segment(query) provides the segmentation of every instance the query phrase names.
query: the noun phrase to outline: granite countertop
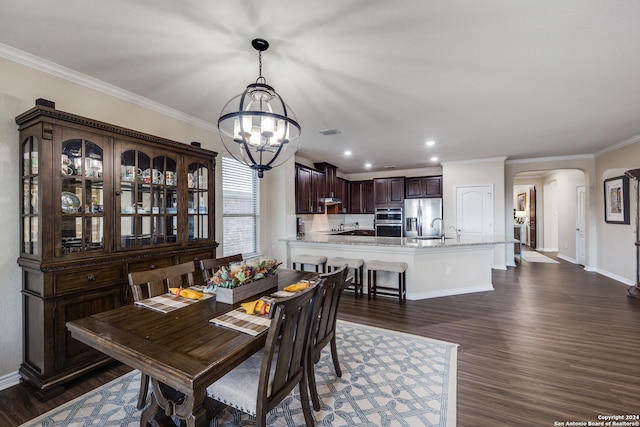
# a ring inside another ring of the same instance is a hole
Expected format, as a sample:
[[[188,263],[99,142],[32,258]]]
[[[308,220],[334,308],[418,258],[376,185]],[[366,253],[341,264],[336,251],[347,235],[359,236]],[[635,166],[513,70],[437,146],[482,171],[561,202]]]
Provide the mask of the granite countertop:
[[[350,236],[346,235],[335,235],[334,232],[329,231],[325,232],[318,232],[308,233],[301,237],[287,237],[278,240],[289,242],[314,243],[321,244],[336,244],[370,246],[399,247],[410,248],[439,248],[473,246],[483,246],[514,243],[514,239],[510,238],[490,236],[475,237],[467,236],[461,236],[460,239],[452,238],[447,237],[444,242],[439,239],[434,240],[403,237]]]

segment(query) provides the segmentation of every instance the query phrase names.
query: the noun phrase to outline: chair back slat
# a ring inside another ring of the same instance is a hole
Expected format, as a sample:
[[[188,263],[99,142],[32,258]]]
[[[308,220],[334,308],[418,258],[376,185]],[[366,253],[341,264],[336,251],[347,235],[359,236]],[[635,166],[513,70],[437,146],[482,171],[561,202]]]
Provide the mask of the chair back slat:
[[[274,408],[299,383],[304,380],[306,366],[309,332],[311,326],[314,309],[314,302],[323,283],[322,280],[319,284],[294,296],[277,300],[273,309],[273,315],[266,341],[258,387],[258,404],[257,413],[267,412]]]
[[[319,276],[325,280],[325,285],[320,291],[317,304],[317,315],[314,316],[315,324],[312,328],[310,341],[311,353],[315,358],[318,357],[320,352],[333,337],[335,333],[338,308],[342,293],[345,288],[348,271],[348,267],[346,265],[333,272],[324,274]]]
[[[192,261],[186,263],[144,271],[129,273],[128,278],[134,301],[138,301],[167,293],[169,287],[189,287],[194,285],[193,273],[195,272],[195,265]]]
[[[213,276],[213,273],[221,267],[223,266],[227,266],[232,263],[238,262],[242,262],[243,260],[242,254],[237,254],[213,259],[208,259],[200,260],[200,266],[202,273],[202,275],[205,281]]]

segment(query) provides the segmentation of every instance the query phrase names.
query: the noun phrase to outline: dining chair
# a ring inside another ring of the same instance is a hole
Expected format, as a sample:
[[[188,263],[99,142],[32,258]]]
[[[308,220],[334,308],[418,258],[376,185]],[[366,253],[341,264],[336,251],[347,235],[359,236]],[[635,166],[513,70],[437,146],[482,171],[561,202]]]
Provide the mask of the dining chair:
[[[242,254],[235,254],[228,256],[219,258],[211,259],[206,259],[200,260],[200,267],[204,281],[212,277],[214,272],[223,266],[227,266],[232,263],[241,262],[244,260]]]
[[[132,272],[128,274],[128,279],[134,301],[138,301],[167,293],[169,287],[189,287],[194,285],[194,280],[193,275],[195,271],[195,266],[194,262],[188,262],[186,263],[144,271],[136,272]],[[142,409],[145,403],[149,386],[149,378],[147,374],[142,373],[137,408]]]
[[[306,380],[306,368],[309,332],[314,311],[314,304],[319,290],[323,285],[323,280],[319,284],[293,296],[276,300],[272,310],[273,316],[267,334],[264,351],[259,351],[207,388],[207,395],[227,406],[232,407],[256,417],[256,427],[265,427],[268,412],[277,406],[297,385],[299,389],[306,426],[314,426],[309,400],[308,387]]]
[[[342,374],[337,352],[336,325],[338,307],[342,293],[350,284],[350,280],[347,280],[348,272],[348,266],[346,264],[330,273],[321,274],[319,278],[324,279],[324,285],[319,291],[316,312],[310,335],[307,369],[308,382],[314,410],[320,411],[320,402],[316,384],[314,366],[319,361],[323,348],[330,343],[333,363],[337,376],[341,378]]]

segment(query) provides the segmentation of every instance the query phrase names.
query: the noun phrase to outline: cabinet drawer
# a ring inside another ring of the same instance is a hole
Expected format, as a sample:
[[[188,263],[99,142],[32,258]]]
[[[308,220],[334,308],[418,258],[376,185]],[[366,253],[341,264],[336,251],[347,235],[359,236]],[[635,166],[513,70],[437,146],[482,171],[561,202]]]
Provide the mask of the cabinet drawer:
[[[128,265],[128,269],[127,273],[151,270],[157,268],[170,266],[175,264],[173,256],[168,257],[164,257],[150,258],[143,260],[131,262]]]
[[[124,273],[122,267],[114,265],[108,267],[92,268],[56,273],[54,280],[54,291],[56,294],[75,291],[77,290],[94,288],[104,286],[122,284],[124,281]]]
[[[179,255],[179,264],[184,263],[191,261],[195,262],[198,267],[199,265],[199,261],[205,259],[215,258],[214,251],[212,250],[203,251],[184,253]]]

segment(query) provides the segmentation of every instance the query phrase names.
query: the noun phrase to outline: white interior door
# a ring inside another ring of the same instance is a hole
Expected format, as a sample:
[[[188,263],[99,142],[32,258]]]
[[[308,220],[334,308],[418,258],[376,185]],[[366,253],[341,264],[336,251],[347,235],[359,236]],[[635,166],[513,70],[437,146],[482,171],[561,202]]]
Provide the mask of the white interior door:
[[[478,186],[460,186],[456,187],[456,228],[464,235],[493,236],[493,189],[491,185],[480,185]]]
[[[585,186],[578,186],[576,189],[576,263],[584,266],[586,262],[586,241],[585,237],[586,225],[585,215],[586,203],[586,193]]]

